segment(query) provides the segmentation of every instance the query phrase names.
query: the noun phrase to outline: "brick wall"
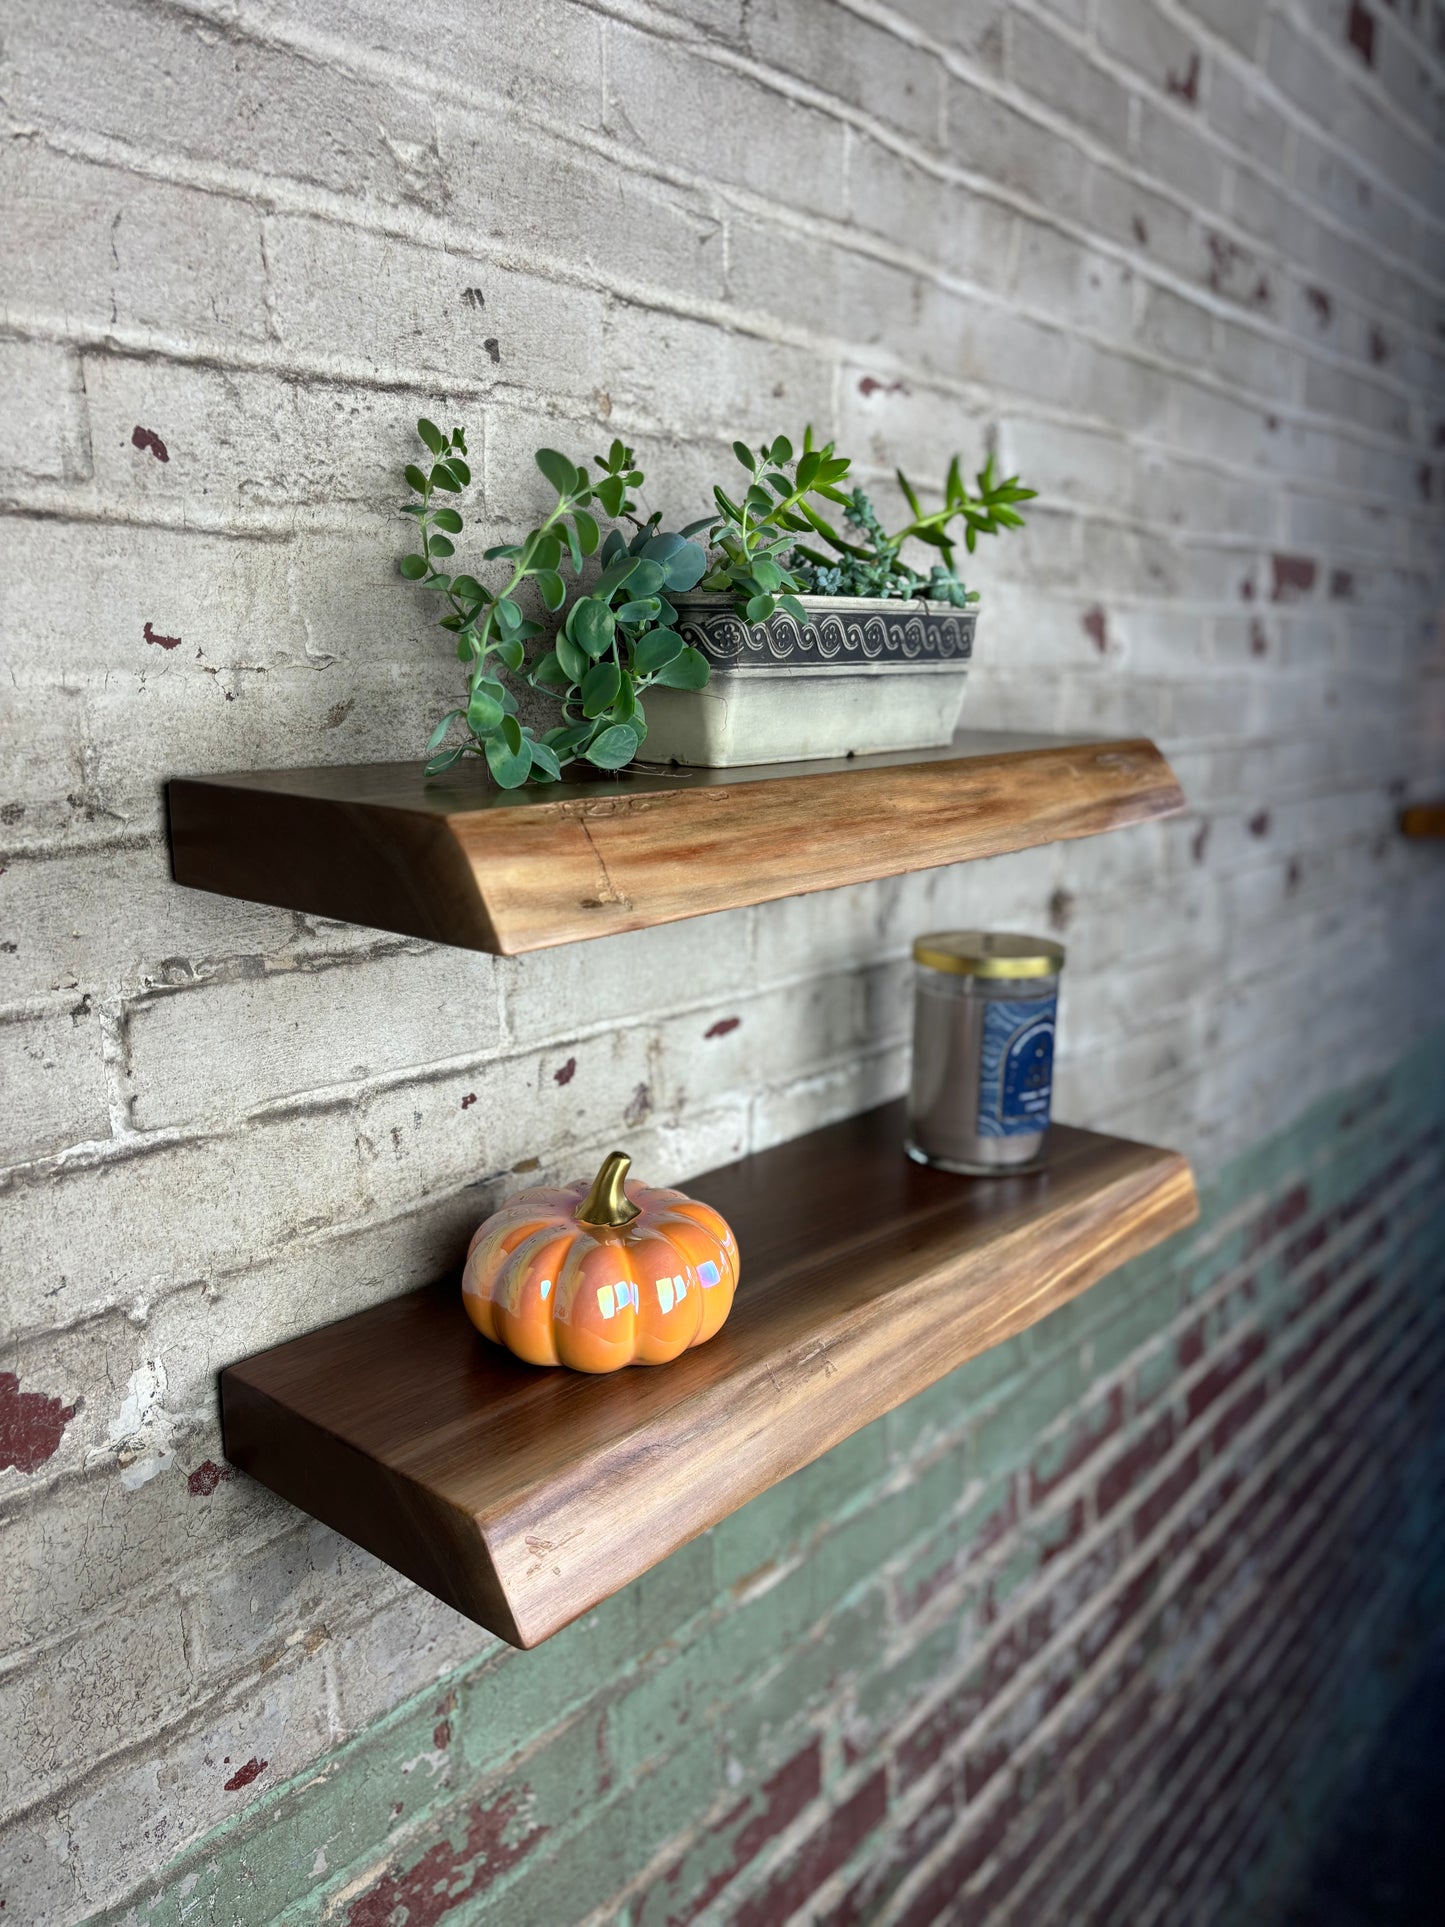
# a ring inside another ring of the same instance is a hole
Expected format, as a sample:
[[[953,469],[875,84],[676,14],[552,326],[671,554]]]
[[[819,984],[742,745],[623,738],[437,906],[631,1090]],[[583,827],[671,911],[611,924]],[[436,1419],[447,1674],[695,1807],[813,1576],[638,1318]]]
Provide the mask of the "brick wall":
[[[1362,1728],[1429,1589],[1431,1374],[1438,1362],[1440,1064],[1419,1042],[1439,1011],[1445,868],[1392,834],[1400,797],[1445,788],[1445,304],[1440,146],[1445,17],[1436,1],[1050,0],[615,0],[536,7],[369,0],[13,0],[0,49],[5,227],[0,275],[6,788],[0,811],[0,983],[7,1334],[0,1369],[0,1888],[10,1918],[69,1923],[156,1893],[136,1918],[401,1920],[726,1918],[922,1919],[1171,1919],[1281,1878],[1337,1739]],[[168,880],[160,784],[177,771],[412,755],[455,684],[444,640],[394,571],[396,474],[418,412],[467,421],[488,522],[508,531],[536,507],[530,449],[624,433],[683,520],[735,436],[815,425],[842,440],[871,484],[993,445],[1044,492],[1028,533],[977,559],[984,611],[968,706],[977,724],[1156,734],[1192,798],[1188,817],[1124,834],[503,963],[176,889]],[[1202,1230],[829,1456],[533,1656],[516,1656],[224,1467],[212,1383],[218,1364],[432,1276],[507,1189],[577,1169],[622,1134],[656,1178],[677,1178],[896,1092],[905,1073],[907,939],[920,927],[964,920],[1065,934],[1061,1113],[1180,1145],[1207,1179]]]

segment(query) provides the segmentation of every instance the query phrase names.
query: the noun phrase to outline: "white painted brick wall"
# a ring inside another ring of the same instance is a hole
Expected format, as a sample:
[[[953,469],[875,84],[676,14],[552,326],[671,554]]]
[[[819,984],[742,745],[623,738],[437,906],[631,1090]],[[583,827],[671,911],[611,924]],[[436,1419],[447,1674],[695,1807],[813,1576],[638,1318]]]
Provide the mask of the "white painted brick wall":
[[[1392,834],[1402,796],[1445,788],[1445,388],[1440,46],[1410,10],[1374,7],[1373,63],[1350,42],[1345,0],[561,0],[547,8],[437,0],[16,2],[4,32],[0,370],[10,404],[0,465],[7,782],[0,809],[0,970],[7,1343],[0,1368],[74,1413],[37,1471],[0,1470],[0,1807],[9,1916],[64,1922],[114,1903],[187,1842],[484,1643],[484,1636],[245,1481],[221,1479],[213,1374],[227,1361],[434,1276],[506,1190],[576,1170],[621,1135],[655,1177],[675,1179],[896,1093],[906,1076],[908,941],[922,927],[973,922],[1062,932],[1069,945],[1058,1096],[1067,1115],[1176,1142],[1206,1168],[1402,1050],[1438,1009],[1445,872]],[[171,885],[161,787],[176,772],[413,755],[456,679],[446,640],[394,574],[396,476],[421,411],[469,424],[481,515],[513,531],[538,501],[532,447],[634,440],[660,507],[695,514],[734,434],[835,433],[890,503],[895,460],[924,482],[992,445],[1045,493],[1027,533],[977,557],[985,606],[969,710],[981,726],[1159,734],[1192,800],[1184,821],[508,961],[469,957]],[[268,1780],[226,1792],[231,1763],[257,1757]]]

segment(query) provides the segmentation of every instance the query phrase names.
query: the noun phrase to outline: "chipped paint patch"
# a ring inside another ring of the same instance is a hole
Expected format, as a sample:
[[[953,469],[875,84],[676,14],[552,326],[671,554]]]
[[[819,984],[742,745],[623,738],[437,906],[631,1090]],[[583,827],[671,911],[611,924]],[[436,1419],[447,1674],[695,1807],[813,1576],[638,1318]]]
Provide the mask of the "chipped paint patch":
[[[65,1405],[59,1397],[40,1392],[21,1392],[17,1373],[0,1372],[0,1470],[11,1468],[26,1474],[34,1473],[58,1450],[66,1427],[78,1409],[75,1404]]]
[[[126,1395],[108,1428],[106,1442],[90,1451],[87,1462],[92,1465],[111,1460],[119,1464],[122,1486],[133,1491],[168,1469],[175,1459],[174,1441],[181,1425],[163,1403],[168,1380],[163,1362],[158,1358],[144,1362],[130,1377]]]

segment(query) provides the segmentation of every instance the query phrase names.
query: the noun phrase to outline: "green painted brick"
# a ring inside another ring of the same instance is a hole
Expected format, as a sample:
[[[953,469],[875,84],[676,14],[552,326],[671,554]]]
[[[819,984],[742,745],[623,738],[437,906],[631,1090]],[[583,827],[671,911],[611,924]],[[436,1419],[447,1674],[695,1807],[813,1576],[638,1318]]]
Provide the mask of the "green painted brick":
[[[822,1529],[858,1505],[887,1468],[887,1434],[881,1421],[864,1428],[807,1467],[773,1487],[716,1527],[712,1535],[713,1570],[718,1588],[730,1587],[793,1555]]]
[[[503,1882],[445,1923],[447,1927],[473,1927],[473,1923],[497,1923],[497,1927],[558,1927],[579,1920],[644,1871],[654,1854],[666,1843],[690,1831],[694,1818],[709,1808],[727,1788],[723,1764],[714,1736],[702,1732],[673,1751],[662,1770],[616,1786],[609,1797],[576,1812],[574,1829],[528,1861],[514,1878]]]
[[[1088,1380],[1077,1354],[1070,1351],[1022,1381],[996,1411],[980,1425],[973,1442],[972,1465],[983,1478],[1028,1461],[1040,1435],[1070,1409],[1087,1388]]]
[[[756,1682],[755,1686],[730,1706],[719,1721],[719,1731],[728,1759],[750,1768],[760,1759],[776,1758],[790,1750],[788,1735],[795,1732],[822,1706],[853,1687],[876,1667],[887,1643],[886,1601],[879,1590],[843,1606]]]

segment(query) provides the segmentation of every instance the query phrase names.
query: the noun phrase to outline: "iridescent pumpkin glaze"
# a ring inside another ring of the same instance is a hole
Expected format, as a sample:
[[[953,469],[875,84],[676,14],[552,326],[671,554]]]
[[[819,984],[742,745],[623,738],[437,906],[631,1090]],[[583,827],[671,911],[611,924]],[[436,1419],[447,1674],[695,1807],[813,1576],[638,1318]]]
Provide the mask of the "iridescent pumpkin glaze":
[[[462,1279],[464,1306],[478,1332],[530,1363],[604,1374],[633,1363],[665,1364],[717,1334],[731,1310],[739,1272],[738,1250],[730,1228],[715,1210],[675,1190],[650,1187],[626,1178],[629,1158],[613,1151],[591,1185],[535,1188],[520,1194],[479,1227],[471,1242]]]

